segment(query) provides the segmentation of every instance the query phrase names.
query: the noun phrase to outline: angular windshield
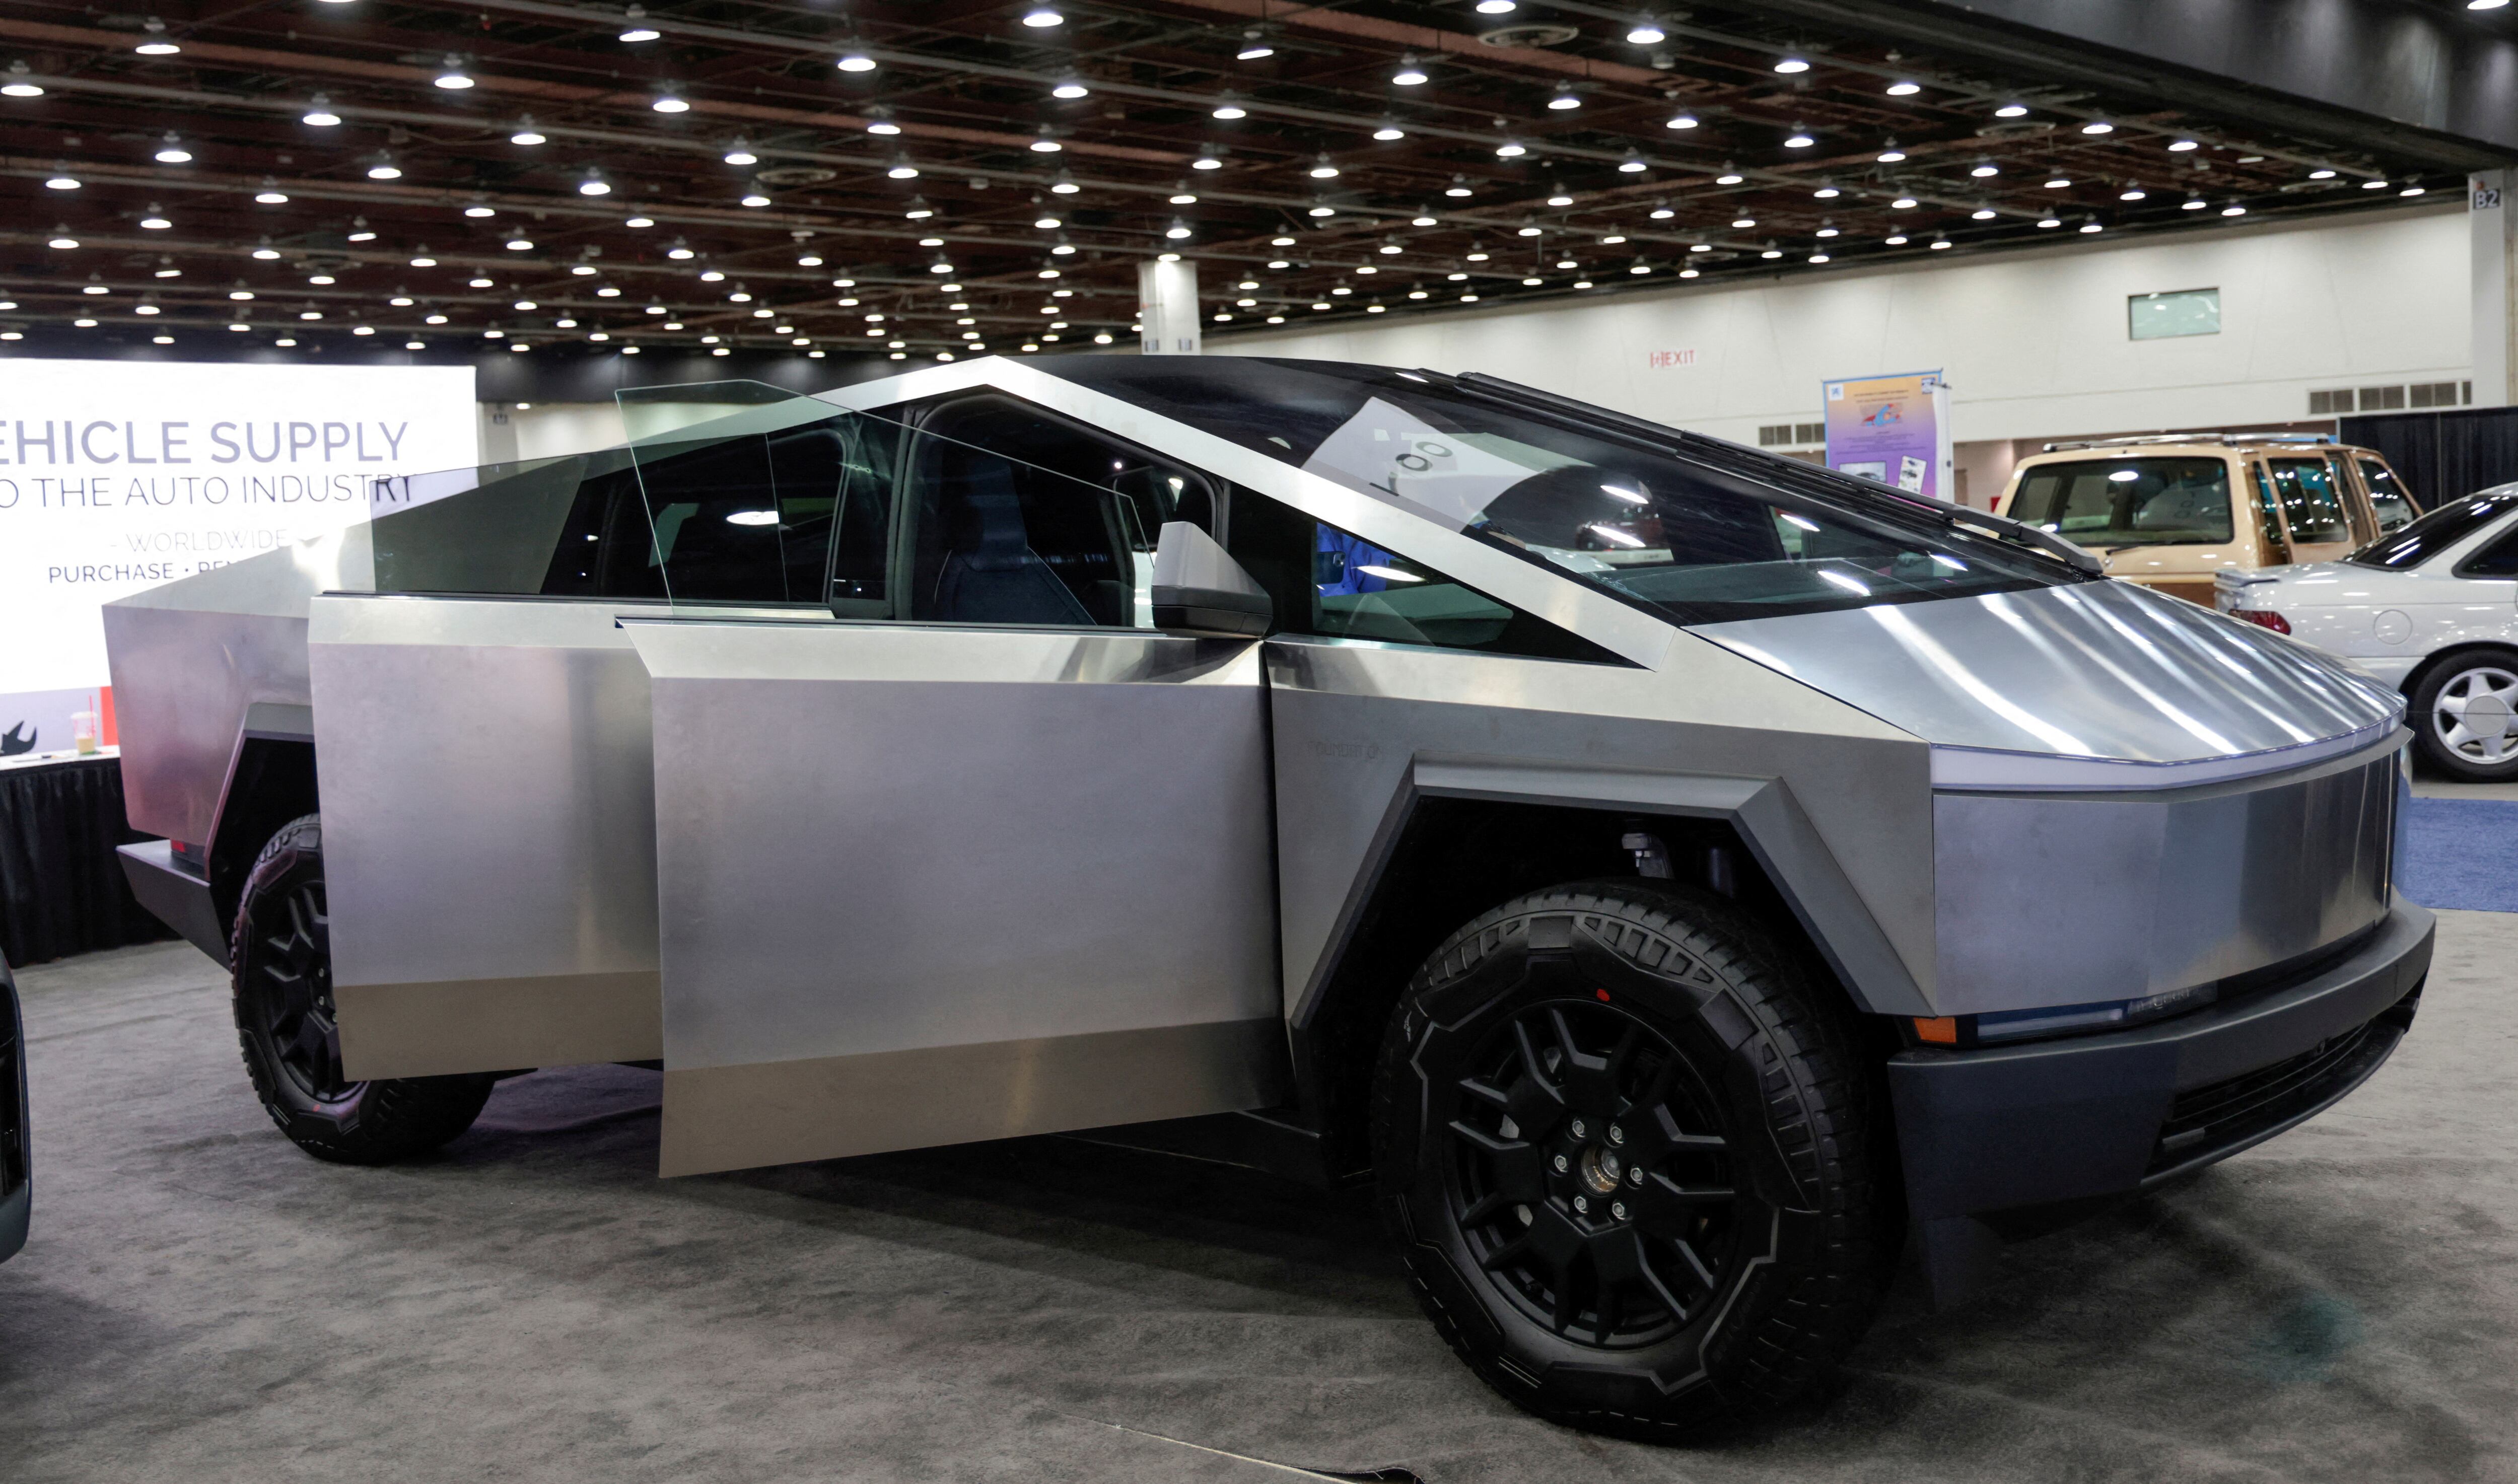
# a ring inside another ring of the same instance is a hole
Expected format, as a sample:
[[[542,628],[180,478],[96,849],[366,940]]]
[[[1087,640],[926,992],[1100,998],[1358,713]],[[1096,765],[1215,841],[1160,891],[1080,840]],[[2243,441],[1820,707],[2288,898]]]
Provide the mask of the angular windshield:
[[[2349,562],[2371,567],[2402,570],[2420,566],[2518,507],[2518,487],[2504,487],[2449,502],[2416,518],[2409,525],[2346,557]]]
[[[1596,424],[1571,412],[1429,372],[1245,358],[1062,358],[1043,369],[1123,398],[1565,573],[1683,623],[1704,623],[2012,590],[2080,580],[2059,562],[1958,528],[1936,510],[1865,481],[1602,413]]]
[[[2038,464],[2026,472],[2007,512],[2013,519],[2047,530],[2093,549],[2145,546],[2219,544],[2233,539],[2229,468],[2225,459],[2207,457],[2098,458]]]

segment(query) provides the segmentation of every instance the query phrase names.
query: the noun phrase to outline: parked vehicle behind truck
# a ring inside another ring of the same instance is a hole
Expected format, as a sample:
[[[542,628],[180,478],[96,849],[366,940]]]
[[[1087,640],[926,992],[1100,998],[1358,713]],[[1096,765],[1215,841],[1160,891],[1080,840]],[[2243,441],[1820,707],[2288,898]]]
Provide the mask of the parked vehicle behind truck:
[[[2323,436],[2178,435],[2053,444],[2018,464],[1999,509],[2013,518],[2051,531],[2102,554],[2109,575],[2210,607],[2216,573],[2333,560],[2409,523],[2417,512],[2395,473],[2375,451],[2335,444]]]
[[[1519,1405],[1583,1427],[1663,1438],[1805,1395],[1862,1333],[1907,1241],[1944,1299],[1967,1290],[2000,1244],[2162,1184],[2314,1115],[2375,1070],[2410,1024],[2430,952],[2431,919],[2390,890],[2402,703],[2382,686],[2260,630],[2119,582],[2051,534],[1485,377],[1253,358],[974,360],[799,399],[735,384],[633,400],[625,450],[386,487],[371,525],[140,594],[107,610],[133,823],[173,841],[125,851],[141,897],[232,969],[241,1050],[275,1123],[322,1158],[385,1160],[456,1136],[504,1069],[659,1059],[665,1175],[1074,1129],[1327,1181],[1369,1177],[1428,1315],[1472,1369]]]

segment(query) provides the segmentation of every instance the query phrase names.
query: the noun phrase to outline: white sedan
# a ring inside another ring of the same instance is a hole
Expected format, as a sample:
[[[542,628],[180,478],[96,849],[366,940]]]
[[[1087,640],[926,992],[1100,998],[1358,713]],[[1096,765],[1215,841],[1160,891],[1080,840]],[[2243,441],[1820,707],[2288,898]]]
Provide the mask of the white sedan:
[[[2485,490],[2440,506],[2343,560],[2242,572],[2224,569],[2216,578],[2216,606],[2224,612],[2282,633],[2336,655],[2400,688],[2409,698],[2408,716],[2423,756],[2451,776],[2478,782],[2518,779],[2518,482]]]

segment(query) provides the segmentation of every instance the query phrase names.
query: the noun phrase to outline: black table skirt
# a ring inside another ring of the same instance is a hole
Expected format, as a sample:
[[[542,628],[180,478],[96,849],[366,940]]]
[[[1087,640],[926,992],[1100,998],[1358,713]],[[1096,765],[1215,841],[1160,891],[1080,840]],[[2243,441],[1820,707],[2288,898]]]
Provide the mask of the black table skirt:
[[[114,851],[119,844],[154,838],[133,830],[127,825],[118,758],[90,758],[0,770],[0,953],[13,965],[26,965],[86,951],[170,938],[175,935],[134,899]]]

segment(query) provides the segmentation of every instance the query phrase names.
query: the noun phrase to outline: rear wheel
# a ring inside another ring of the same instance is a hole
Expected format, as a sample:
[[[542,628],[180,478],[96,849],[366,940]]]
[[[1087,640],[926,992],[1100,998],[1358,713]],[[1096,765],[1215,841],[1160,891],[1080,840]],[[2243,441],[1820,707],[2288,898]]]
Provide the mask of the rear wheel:
[[[1796,1400],[1819,1386],[1867,1327],[1886,1285],[1894,1241],[1874,1154],[1887,1132],[1876,1081],[1853,1051],[1849,1026],[1758,922],[1719,899],[1647,882],[1564,887],[1519,898],[1464,926],[1423,966],[1396,1012],[1385,1042],[1376,1099],[1376,1161],[1383,1209],[1426,1312],[1463,1359],[1498,1391],[1529,1411],[1571,1425],[1665,1441]]]
[[[384,1163],[437,1147],[463,1133],[481,1111],[496,1079],[482,1074],[350,1082],[343,1074],[331,976],[328,906],[323,872],[320,817],[308,814],[282,827],[262,851],[244,886],[231,945],[235,1015],[244,1063],[257,1094],[275,1123],[299,1147],[320,1157],[346,1163]]]
[[[2414,726],[2423,757],[2449,775],[2468,781],[2505,781],[2518,778],[2518,650],[2479,649],[2455,655],[2429,670],[2411,696],[2409,722]]]

